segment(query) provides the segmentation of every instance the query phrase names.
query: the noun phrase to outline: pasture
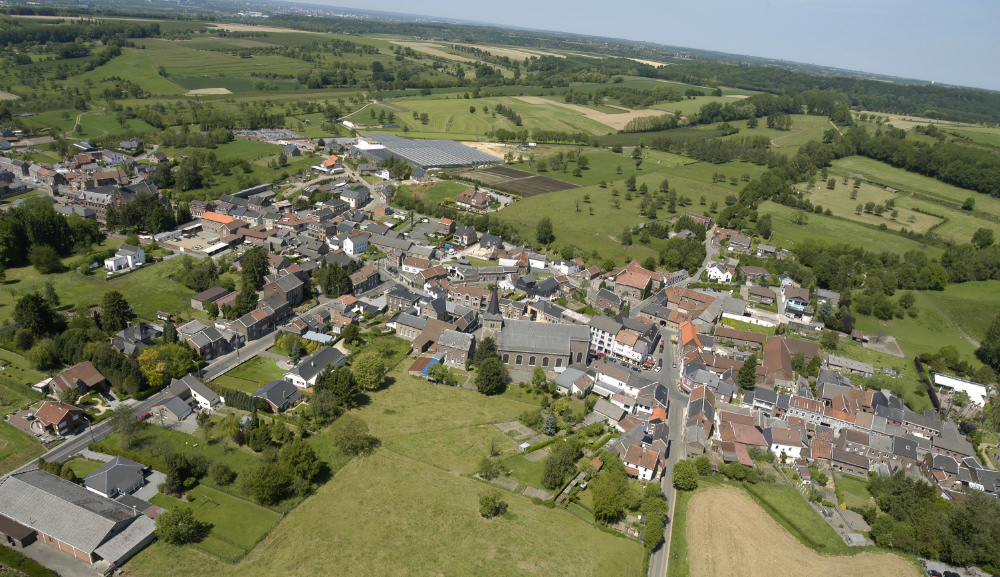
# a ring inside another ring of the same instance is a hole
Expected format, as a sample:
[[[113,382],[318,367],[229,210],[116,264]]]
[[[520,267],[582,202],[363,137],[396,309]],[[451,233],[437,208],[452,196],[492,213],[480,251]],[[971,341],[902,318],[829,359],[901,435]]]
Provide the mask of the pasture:
[[[781,513],[788,521],[780,524],[770,517],[745,493],[736,488],[724,487],[706,489],[695,493],[688,504],[686,519],[689,574],[707,577],[738,575],[751,577],[766,576],[778,573],[794,577],[833,574],[879,577],[886,575],[918,577],[921,573],[914,564],[896,554],[849,550],[835,533],[805,501],[789,486],[752,486],[754,492],[778,494],[781,488]],[[816,533],[808,530],[811,539],[820,539],[809,547],[802,542],[803,533],[793,536],[788,529],[792,523],[801,531],[806,524],[815,525]],[[792,511],[794,501],[802,505],[803,511]],[[807,520],[805,514],[815,518],[814,522]],[[795,563],[788,563],[786,559],[794,559]],[[817,545],[823,554],[816,553]]]
[[[153,497],[152,503],[168,510],[186,506],[191,509],[196,519],[211,524],[211,529],[203,540],[193,545],[194,548],[229,562],[235,562],[241,559],[263,539],[280,520],[279,514],[246,500],[228,494],[204,485],[199,485],[187,493],[185,501],[160,493]]]
[[[390,371],[390,385],[370,395],[369,401],[355,413],[368,424],[371,432],[382,441],[375,455],[353,459],[313,495],[292,511],[240,562],[231,565],[201,551],[154,543],[128,563],[133,575],[150,576],[203,574],[248,577],[286,572],[291,566],[299,576],[327,575],[333,566],[342,574],[437,575],[445,568],[457,575],[504,575],[574,576],[582,574],[638,574],[642,566],[642,548],[638,543],[600,531],[564,512],[535,505],[525,498],[505,493],[510,510],[503,518],[486,520],[478,515],[478,497],[490,486],[469,477],[493,440],[505,454],[516,454],[516,442],[493,427],[492,423],[512,420],[538,403],[527,403],[505,396],[483,397],[475,391],[436,385],[409,376],[401,365]],[[322,458],[333,443],[328,431],[322,431],[309,439]]]

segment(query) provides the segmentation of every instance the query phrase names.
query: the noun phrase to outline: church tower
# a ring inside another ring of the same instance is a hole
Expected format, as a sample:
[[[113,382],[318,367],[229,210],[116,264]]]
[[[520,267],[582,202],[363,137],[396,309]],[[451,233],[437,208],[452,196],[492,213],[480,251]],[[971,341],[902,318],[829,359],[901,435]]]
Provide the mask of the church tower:
[[[503,327],[503,317],[499,309],[499,299],[495,283],[491,288],[490,301],[488,305],[487,310],[483,317],[483,338],[491,337],[496,341],[500,331]]]

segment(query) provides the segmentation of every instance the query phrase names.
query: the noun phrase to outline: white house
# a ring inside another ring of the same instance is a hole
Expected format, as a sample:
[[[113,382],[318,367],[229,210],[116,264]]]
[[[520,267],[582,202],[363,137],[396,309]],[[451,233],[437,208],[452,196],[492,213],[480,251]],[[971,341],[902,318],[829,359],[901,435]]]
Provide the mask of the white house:
[[[210,411],[225,403],[224,399],[213,391],[199,380],[192,374],[188,373],[179,379],[173,379],[168,387],[168,391],[183,401],[193,400],[201,410]]]
[[[628,448],[625,455],[622,459],[628,473],[635,475],[639,480],[647,482],[652,480],[656,477],[660,462],[660,455],[653,449],[632,444]]]
[[[776,457],[781,458],[782,453],[791,459],[799,459],[801,455],[802,445],[801,435],[797,431],[786,429],[774,428],[764,429],[763,434],[769,445],[769,449]]]
[[[552,269],[564,275],[575,274],[581,270],[579,263],[574,260],[559,260],[552,261],[551,266]]]
[[[126,244],[122,244],[114,257],[109,258],[104,260],[104,268],[109,272],[124,270],[143,265],[146,263],[144,250],[140,247],[130,245]]]
[[[726,283],[731,282],[735,271],[732,267],[723,265],[719,263],[713,263],[706,269],[706,273],[709,278],[710,279],[715,282],[722,282]]]
[[[953,377],[939,373],[934,373],[934,384],[939,387],[946,389],[952,392],[961,391],[967,393],[971,402],[979,406],[984,406],[992,388],[982,384]]]
[[[293,384],[299,388],[306,389],[314,386],[319,375],[328,365],[335,369],[345,364],[346,358],[340,351],[332,347],[324,346],[311,355],[301,359],[299,363],[284,375],[284,380]]]
[[[612,343],[612,351],[614,355],[628,359],[636,363],[640,363],[644,362],[651,349],[651,343],[637,332],[623,327],[616,335]]]
[[[345,253],[351,256],[356,256],[366,252],[369,244],[367,235],[360,231],[355,231],[343,238],[341,247]]]

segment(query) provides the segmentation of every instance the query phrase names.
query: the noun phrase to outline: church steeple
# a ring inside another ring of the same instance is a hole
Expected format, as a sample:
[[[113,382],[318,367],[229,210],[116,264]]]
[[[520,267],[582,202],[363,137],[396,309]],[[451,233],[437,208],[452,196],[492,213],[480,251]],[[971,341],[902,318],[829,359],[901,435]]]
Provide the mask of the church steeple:
[[[483,337],[492,337],[495,339],[500,331],[503,327],[503,318],[499,308],[499,297],[495,283],[491,288],[490,301],[488,305],[487,310],[483,317],[483,324],[484,332]]]

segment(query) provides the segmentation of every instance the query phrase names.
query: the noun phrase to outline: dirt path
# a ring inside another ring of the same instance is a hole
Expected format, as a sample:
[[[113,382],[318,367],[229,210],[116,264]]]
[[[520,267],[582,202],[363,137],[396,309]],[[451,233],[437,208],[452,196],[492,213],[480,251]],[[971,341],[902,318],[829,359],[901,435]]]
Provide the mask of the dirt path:
[[[812,577],[822,575],[850,575],[856,577],[910,576],[916,577],[920,574],[916,567],[899,556],[888,553],[863,553],[853,556],[822,556],[804,546],[768,515],[743,492],[735,488],[721,487],[700,491],[693,496],[688,506],[687,523],[688,551],[690,574],[702,577],[719,577],[737,575],[744,577],[770,577],[774,575],[785,577]]]
[[[981,345],[979,341],[973,338],[949,317],[931,300],[929,302],[934,311],[940,315],[945,321],[951,327],[965,340],[970,343],[973,347],[978,349]]]
[[[535,96],[518,96],[514,98],[530,104],[537,105],[553,105],[576,111],[585,117],[618,130],[622,129],[634,118],[650,116],[661,116],[671,113],[660,110],[652,109],[631,110],[623,108],[623,113],[605,113],[586,107]]]

